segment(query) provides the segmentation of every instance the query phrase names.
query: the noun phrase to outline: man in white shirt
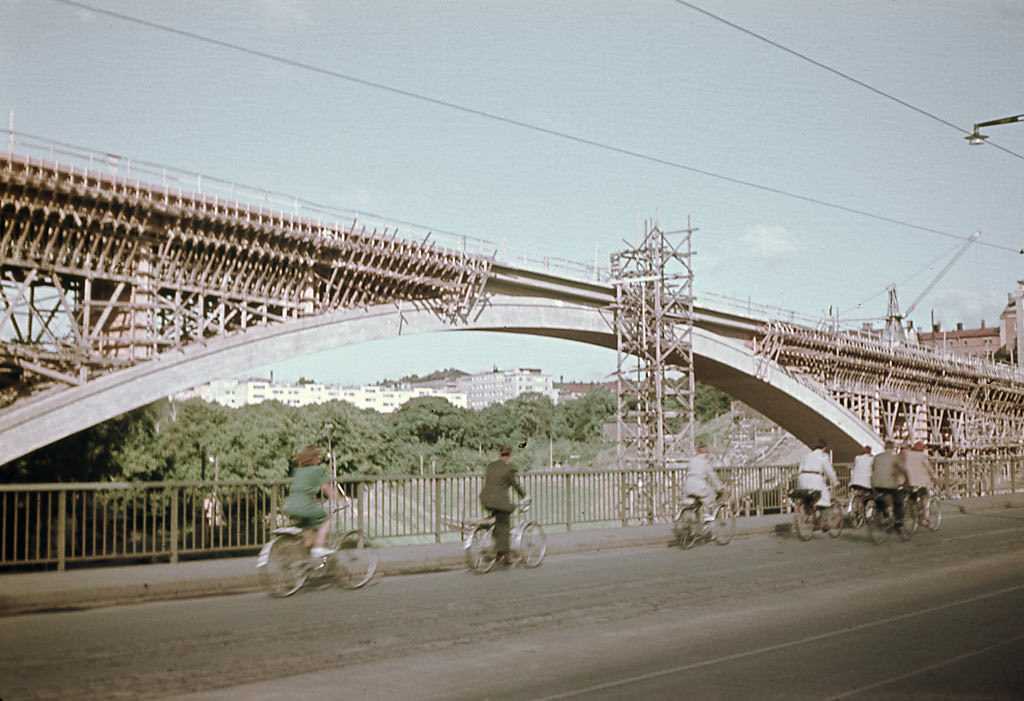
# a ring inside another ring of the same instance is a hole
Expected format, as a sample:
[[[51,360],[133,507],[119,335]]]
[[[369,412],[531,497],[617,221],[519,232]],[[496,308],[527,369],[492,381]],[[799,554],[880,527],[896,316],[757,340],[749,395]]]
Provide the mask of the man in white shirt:
[[[871,446],[864,445],[864,452],[856,456],[854,460],[854,466],[850,478],[850,487],[866,490],[870,490],[871,486],[871,477],[873,457]]]
[[[865,445],[863,452],[855,457],[854,464],[850,477],[850,498],[847,513],[854,515],[861,514],[863,502],[871,490],[871,478],[873,458],[871,446]],[[855,521],[853,526],[857,527],[859,523]]]
[[[821,495],[816,505],[818,508],[831,506],[831,501],[828,484],[836,485],[838,481],[831,463],[831,458],[825,450],[826,444],[824,440],[819,440],[812,451],[803,457],[800,463],[797,479],[797,489],[818,490]]]
[[[718,489],[722,488],[722,483],[711,464],[708,457],[710,450],[706,444],[698,446],[696,455],[690,460],[684,483],[684,493],[686,497],[695,497],[701,500],[701,510],[703,518],[710,518],[710,512],[705,508],[714,501]]]

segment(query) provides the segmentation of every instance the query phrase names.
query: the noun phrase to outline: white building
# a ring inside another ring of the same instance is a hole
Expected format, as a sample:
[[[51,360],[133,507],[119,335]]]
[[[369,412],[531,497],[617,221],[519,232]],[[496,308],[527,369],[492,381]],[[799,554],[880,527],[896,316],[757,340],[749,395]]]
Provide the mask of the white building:
[[[458,408],[468,408],[466,392],[424,387],[390,386],[336,387],[312,383],[297,385],[275,383],[266,379],[243,379],[220,380],[174,395],[174,400],[183,400],[195,397],[233,408],[274,400],[290,406],[301,406],[338,400],[348,402],[361,409],[372,409],[384,414],[393,412],[411,399],[421,397],[442,397]]]
[[[469,409],[480,409],[495,403],[502,403],[525,393],[536,393],[547,396],[554,402],[557,402],[557,392],[553,387],[552,376],[544,374],[538,369],[519,368],[510,370],[501,370],[464,376],[457,379],[457,388],[467,396]]]

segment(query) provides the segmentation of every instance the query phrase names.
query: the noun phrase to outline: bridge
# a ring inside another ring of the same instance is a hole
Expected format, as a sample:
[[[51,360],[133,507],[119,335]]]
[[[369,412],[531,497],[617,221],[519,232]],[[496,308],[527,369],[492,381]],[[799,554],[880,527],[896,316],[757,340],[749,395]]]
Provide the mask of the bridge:
[[[184,389],[254,367],[344,345],[414,333],[478,330],[539,335],[616,348],[612,311],[617,289],[597,265],[509,260],[498,247],[459,237],[443,245],[431,233],[418,239],[399,236],[395,229],[340,221],[336,214],[294,199],[294,207],[274,209],[266,195],[152,166],[133,164],[52,143],[42,156],[16,150],[0,155],[0,415],[0,465],[95,424]],[[850,460],[865,444],[879,448],[884,437],[925,442],[933,451],[956,456],[1010,454],[1024,445],[1024,375],[1016,368],[909,346],[894,346],[866,332],[840,329],[768,310],[728,311],[708,297],[694,308],[693,355],[696,378],[754,407],[806,443],[825,438],[839,461]]]

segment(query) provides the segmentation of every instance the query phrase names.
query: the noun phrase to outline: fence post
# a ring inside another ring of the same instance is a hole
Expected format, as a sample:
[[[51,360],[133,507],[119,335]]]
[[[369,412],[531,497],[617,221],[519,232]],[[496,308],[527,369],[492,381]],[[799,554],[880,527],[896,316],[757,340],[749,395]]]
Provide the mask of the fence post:
[[[180,487],[171,486],[171,491],[170,536],[171,540],[170,545],[170,563],[177,563],[179,554],[179,491]]]
[[[265,531],[262,535],[264,541],[269,539],[268,536],[277,526],[277,514],[278,490],[277,485],[270,485],[270,507],[268,515],[269,518],[268,527],[265,527]]]
[[[764,506],[765,494],[764,467],[759,465],[758,468],[758,483],[756,491],[757,496],[756,515],[759,516],[763,516],[765,505]]]
[[[566,527],[567,532],[571,531],[572,519],[572,497],[571,493],[572,487],[571,474],[563,473],[564,491],[563,489],[564,495],[563,499],[564,503]]]
[[[57,551],[57,567],[58,571],[65,571],[66,549],[66,528],[67,524],[66,513],[67,497],[66,490],[62,489],[58,492],[58,504]]]
[[[367,496],[364,482],[361,481],[356,483],[358,509],[357,520],[357,528],[367,539],[369,536],[365,527],[365,515],[367,507]]]
[[[441,478],[435,475],[431,477],[433,484],[433,515],[435,543],[441,543]]]

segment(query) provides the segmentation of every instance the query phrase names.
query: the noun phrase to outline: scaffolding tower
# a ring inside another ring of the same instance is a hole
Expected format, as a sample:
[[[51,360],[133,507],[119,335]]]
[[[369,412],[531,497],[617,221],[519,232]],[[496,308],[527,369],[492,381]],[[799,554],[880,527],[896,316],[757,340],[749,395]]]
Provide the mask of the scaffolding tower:
[[[636,247],[611,255],[611,269],[616,291],[614,318],[617,347],[617,455],[620,468],[660,469],[683,460],[693,453],[695,436],[693,350],[692,346],[694,309],[691,235],[695,231],[688,222],[687,229],[665,233],[654,222],[645,222],[643,238]]]

